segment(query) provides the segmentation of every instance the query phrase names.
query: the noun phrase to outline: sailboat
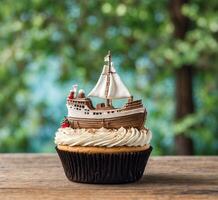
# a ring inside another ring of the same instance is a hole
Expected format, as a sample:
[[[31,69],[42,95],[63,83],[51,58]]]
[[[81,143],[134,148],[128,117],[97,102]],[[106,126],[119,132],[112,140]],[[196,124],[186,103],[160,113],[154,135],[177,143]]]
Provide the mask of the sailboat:
[[[68,115],[66,120],[70,127],[75,128],[92,128],[96,129],[102,127],[110,129],[117,129],[121,127],[128,128],[134,127],[140,129],[144,127],[144,122],[146,118],[147,113],[145,108],[143,107],[142,100],[133,100],[133,97],[128,90],[120,78],[116,71],[112,62],[110,50],[104,60],[106,63],[103,67],[103,69],[99,79],[96,85],[86,97],[84,90],[80,90],[77,95],[77,85],[74,85],[73,90],[71,90],[69,95],[67,99],[67,103]],[[115,108],[113,105],[113,99],[125,99],[129,100],[120,108]],[[97,104],[95,108],[90,97],[97,97],[105,100],[105,102]]]

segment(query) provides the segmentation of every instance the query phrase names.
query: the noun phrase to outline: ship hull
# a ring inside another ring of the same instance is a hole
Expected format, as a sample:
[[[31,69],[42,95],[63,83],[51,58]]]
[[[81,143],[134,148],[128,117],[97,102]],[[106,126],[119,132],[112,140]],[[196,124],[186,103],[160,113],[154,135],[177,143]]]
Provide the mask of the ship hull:
[[[91,128],[98,129],[102,127],[110,129],[117,129],[121,127],[128,128],[134,127],[135,128],[140,129],[144,127],[144,124],[146,112],[142,113],[137,113],[129,115],[116,117],[110,118],[104,118],[100,119],[92,118],[82,118],[68,117],[68,119],[72,128],[83,128],[87,129]]]

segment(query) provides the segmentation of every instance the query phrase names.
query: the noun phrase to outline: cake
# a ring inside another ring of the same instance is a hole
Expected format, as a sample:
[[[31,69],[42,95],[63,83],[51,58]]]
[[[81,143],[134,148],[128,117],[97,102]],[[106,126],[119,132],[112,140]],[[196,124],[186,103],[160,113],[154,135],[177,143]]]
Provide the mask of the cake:
[[[144,127],[147,114],[146,110],[141,100],[134,100],[132,96],[118,75],[113,65],[110,52],[104,59],[105,63],[99,79],[96,85],[86,97],[85,93],[82,89],[77,93],[78,86],[74,85],[67,98],[67,104],[68,114],[57,131],[55,137],[56,150],[62,163],[66,176],[70,181],[88,183],[125,183],[137,181],[142,177],[143,173],[152,149],[150,145],[152,134],[150,130]],[[127,101],[121,108],[114,108],[112,99],[125,99],[126,97]],[[94,97],[105,99],[105,103],[100,103],[94,106],[90,97]]]

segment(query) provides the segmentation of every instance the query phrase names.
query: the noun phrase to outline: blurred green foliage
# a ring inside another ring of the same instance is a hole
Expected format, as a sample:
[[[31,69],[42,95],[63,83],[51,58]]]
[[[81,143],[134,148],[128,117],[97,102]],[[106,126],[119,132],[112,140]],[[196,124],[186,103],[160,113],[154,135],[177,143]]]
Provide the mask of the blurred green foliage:
[[[170,19],[168,1],[164,0],[159,1],[149,0],[144,1],[124,0],[117,1],[113,0],[102,1],[98,0],[85,1],[67,0],[60,1],[44,0],[1,0],[0,11],[0,118],[0,152],[47,152],[54,151],[53,139],[55,131],[66,112],[65,99],[73,83],[79,83],[87,92],[94,85],[103,65],[103,58],[109,49],[112,51],[114,62],[117,69],[132,93],[138,97],[142,97],[149,113],[148,117],[147,126],[153,130],[153,139],[154,153],[159,155],[168,154],[173,154],[173,136],[183,130],[194,139],[195,154],[217,154],[218,150],[218,66],[218,16],[216,12],[218,8],[218,2],[211,0],[194,0],[183,7],[182,12],[191,19],[191,28],[183,41],[173,38],[173,26]],[[190,64],[194,66],[194,91],[195,113],[178,122],[173,121],[175,104],[174,95],[174,70],[184,64]]]

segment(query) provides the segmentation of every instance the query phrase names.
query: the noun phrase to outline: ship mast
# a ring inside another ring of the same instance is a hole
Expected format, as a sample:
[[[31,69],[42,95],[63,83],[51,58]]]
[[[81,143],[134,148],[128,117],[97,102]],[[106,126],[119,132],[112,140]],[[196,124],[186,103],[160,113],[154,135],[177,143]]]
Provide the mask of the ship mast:
[[[106,106],[112,106],[112,102],[111,99],[107,98],[108,96],[109,89],[110,85],[110,80],[111,66],[111,54],[109,50],[108,52],[108,56],[107,54],[108,60],[108,66],[107,77],[106,88],[105,92],[106,100]]]
[[[105,106],[109,108],[112,108],[112,100],[115,99],[121,99],[128,98],[130,102],[131,100],[132,102],[132,97],[125,85],[122,81],[118,74],[117,74],[112,62],[112,57],[110,51],[108,51],[108,54],[104,57],[104,61],[105,63],[101,74],[95,86],[88,95],[89,96],[96,97],[104,99],[106,100]]]

